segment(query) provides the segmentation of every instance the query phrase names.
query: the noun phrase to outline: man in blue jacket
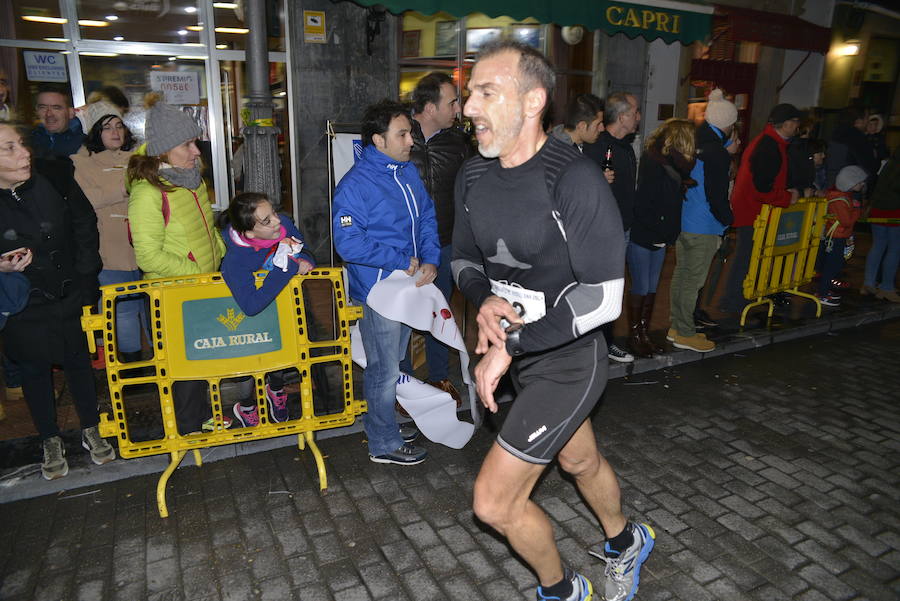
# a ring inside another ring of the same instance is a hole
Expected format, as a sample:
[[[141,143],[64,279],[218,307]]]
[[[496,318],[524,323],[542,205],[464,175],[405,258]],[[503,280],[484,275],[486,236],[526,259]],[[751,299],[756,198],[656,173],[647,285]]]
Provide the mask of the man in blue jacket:
[[[336,188],[333,206],[334,244],[347,265],[350,297],[357,304],[364,306],[371,287],[397,270],[403,270],[421,286],[434,282],[440,257],[440,250],[434,206],[414,165],[408,163],[413,143],[407,108],[398,103],[385,100],[366,108],[362,125],[363,154]],[[364,392],[368,405],[368,414],[363,418],[372,462],[411,465],[421,463],[428,452],[402,439],[394,410],[399,367],[409,341],[410,328],[402,323],[386,318],[365,305],[365,313],[359,324],[367,362],[364,379]]]
[[[75,115],[75,111],[72,105],[72,99],[67,87],[61,85],[45,84],[40,87],[36,102],[36,113],[41,122],[32,132],[31,141],[36,156],[44,158],[67,157],[78,152],[83,142],[84,138],[81,122]]]

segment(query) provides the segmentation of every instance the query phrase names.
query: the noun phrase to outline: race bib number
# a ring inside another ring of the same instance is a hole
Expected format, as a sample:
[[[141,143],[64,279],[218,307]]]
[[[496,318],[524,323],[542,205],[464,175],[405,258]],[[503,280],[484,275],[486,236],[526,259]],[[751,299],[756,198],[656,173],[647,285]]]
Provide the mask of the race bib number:
[[[545,296],[543,292],[530,290],[516,285],[512,285],[491,279],[491,289],[494,294],[508,301],[514,308],[525,323],[531,323],[543,317],[546,313],[546,309]]]

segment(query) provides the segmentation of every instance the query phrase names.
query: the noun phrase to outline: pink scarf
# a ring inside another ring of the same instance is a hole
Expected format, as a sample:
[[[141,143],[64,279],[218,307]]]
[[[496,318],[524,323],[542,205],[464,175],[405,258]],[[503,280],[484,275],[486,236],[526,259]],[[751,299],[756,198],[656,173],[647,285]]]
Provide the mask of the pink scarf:
[[[286,237],[286,228],[281,224],[279,235],[276,239],[267,240],[255,238],[247,238],[242,234],[238,233],[239,238],[244,242],[258,250],[261,249],[268,249],[276,245]]]

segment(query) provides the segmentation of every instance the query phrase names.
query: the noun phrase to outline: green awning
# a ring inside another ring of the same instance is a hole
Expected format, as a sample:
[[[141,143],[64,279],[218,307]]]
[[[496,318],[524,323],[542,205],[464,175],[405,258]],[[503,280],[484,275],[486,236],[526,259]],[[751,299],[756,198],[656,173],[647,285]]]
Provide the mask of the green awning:
[[[445,12],[459,18],[474,13],[481,13],[492,17],[507,16],[519,20],[531,17],[545,24],[553,23],[563,26],[580,25],[589,30],[601,30],[609,34],[624,33],[631,38],[642,36],[650,40],[660,38],[668,43],[676,41],[686,44],[709,38],[714,7],[698,0],[647,0],[640,3],[599,0],[353,0],[358,4],[365,6],[381,5],[396,15],[410,9],[428,16],[437,12]]]

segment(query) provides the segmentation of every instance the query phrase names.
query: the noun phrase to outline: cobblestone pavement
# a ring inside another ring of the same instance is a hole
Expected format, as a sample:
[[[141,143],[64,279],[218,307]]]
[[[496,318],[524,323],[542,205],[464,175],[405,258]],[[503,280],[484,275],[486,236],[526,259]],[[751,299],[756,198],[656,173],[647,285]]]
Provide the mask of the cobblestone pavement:
[[[619,473],[626,513],[655,527],[658,545],[643,570],[638,600],[898,600],[900,589],[900,319],[715,358],[613,381],[593,420],[602,448]],[[155,476],[141,477],[0,505],[0,599],[169,600],[293,599],[321,601],[394,600],[533,600],[535,578],[495,536],[478,525],[469,507],[475,470],[494,437],[483,429],[462,452],[429,444],[430,458],[418,467],[372,465],[359,435],[323,440],[320,447],[328,457],[329,490],[321,496],[311,455],[290,447],[176,471],[168,490],[171,518],[160,519],[155,504]],[[551,468],[534,496],[551,517],[564,560],[599,583],[601,568],[585,550],[602,539],[595,521],[559,469]]]

